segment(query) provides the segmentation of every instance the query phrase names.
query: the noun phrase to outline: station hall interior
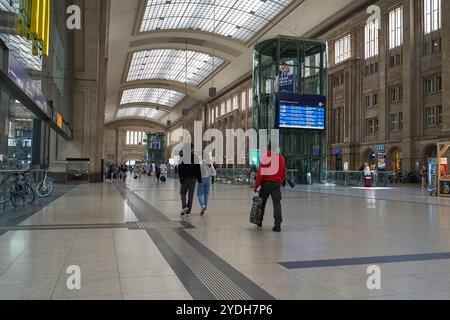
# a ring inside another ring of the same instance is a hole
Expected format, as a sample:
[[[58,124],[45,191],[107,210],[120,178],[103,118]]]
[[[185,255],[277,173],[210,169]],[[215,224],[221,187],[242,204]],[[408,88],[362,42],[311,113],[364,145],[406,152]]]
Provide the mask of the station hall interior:
[[[398,300],[450,300],[450,16],[450,1],[431,0],[0,0],[0,300]],[[276,154],[276,171],[267,173],[266,160]],[[189,163],[201,157],[201,163]]]

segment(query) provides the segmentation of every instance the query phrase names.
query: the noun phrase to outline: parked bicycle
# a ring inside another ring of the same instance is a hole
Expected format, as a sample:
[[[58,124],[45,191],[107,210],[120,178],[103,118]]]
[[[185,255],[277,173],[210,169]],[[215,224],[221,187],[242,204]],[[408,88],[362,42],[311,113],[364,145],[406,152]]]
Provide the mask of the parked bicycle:
[[[29,182],[28,175],[30,171],[22,173],[18,173],[14,175],[14,180],[11,185],[10,190],[10,201],[14,207],[18,207],[21,205],[30,204],[34,204],[36,196],[32,186]]]
[[[50,196],[53,193],[54,189],[54,179],[48,177],[48,169],[45,173],[43,181],[42,181],[37,185],[36,190],[37,195],[41,198],[45,198]]]

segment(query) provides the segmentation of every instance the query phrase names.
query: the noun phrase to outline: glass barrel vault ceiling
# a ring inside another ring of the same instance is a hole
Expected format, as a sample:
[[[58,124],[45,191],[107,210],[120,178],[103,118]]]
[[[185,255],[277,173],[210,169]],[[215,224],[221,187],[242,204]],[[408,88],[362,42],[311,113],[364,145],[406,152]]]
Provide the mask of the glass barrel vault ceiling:
[[[180,92],[166,89],[158,88],[139,88],[133,89],[124,90],[122,96],[120,105],[129,104],[149,104],[166,106],[172,108],[174,108],[185,96],[185,94]]]
[[[160,49],[156,50],[144,51],[134,53],[128,74],[127,81],[148,80],[152,79],[165,80],[170,80],[188,84],[193,86],[197,86],[203,81],[219,67],[224,63],[224,60],[199,52],[174,49]]]
[[[12,52],[15,57],[25,69],[30,69],[38,71],[42,71],[42,62],[40,58],[32,55],[32,46],[31,42],[19,36],[0,33],[0,39],[7,45],[8,49]],[[8,0],[0,0],[0,10],[17,13],[19,9],[19,1],[17,0],[12,1]]]
[[[119,119],[133,117],[140,117],[152,119],[157,120],[161,120],[167,113],[163,111],[157,110],[152,108],[138,107],[131,107],[129,108],[119,109],[116,118]]]
[[[141,32],[160,30],[165,30],[188,29],[214,33],[239,40],[243,42],[247,42],[281,12],[292,4],[296,0],[190,0],[148,0],[146,6],[140,29]]]

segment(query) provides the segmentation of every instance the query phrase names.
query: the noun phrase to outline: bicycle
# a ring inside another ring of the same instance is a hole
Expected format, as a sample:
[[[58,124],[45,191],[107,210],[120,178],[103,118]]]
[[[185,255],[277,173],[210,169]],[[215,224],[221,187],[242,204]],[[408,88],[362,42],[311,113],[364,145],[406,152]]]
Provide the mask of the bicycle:
[[[26,203],[31,204],[35,202],[36,195],[34,190],[28,181],[27,176],[30,171],[15,174],[15,179],[12,183],[10,190],[10,201],[15,208],[19,207],[20,199],[24,205]]]
[[[40,198],[44,198],[48,197],[53,193],[54,189],[54,179],[48,177],[48,169],[45,173],[44,180],[39,183],[36,188],[36,192],[37,194]]]

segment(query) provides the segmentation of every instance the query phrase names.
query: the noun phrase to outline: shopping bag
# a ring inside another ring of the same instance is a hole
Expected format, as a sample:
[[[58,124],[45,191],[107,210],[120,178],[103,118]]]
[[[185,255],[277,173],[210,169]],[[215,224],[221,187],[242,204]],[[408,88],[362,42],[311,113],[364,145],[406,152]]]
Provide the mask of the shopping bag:
[[[255,195],[253,199],[253,202],[250,217],[250,223],[253,224],[258,225],[262,224],[263,218],[263,214],[262,205],[263,201],[259,195]]]

